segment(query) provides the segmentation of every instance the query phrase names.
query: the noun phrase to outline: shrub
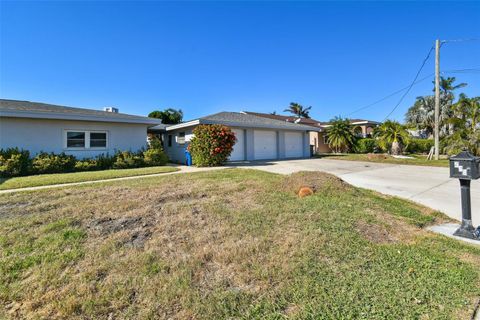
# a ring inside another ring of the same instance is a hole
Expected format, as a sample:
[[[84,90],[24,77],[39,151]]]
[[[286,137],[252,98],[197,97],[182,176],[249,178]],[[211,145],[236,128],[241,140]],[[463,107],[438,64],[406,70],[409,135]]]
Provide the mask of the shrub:
[[[17,148],[9,148],[5,150],[3,149],[0,150],[0,176],[5,177],[9,177],[25,175],[29,173],[31,165],[30,156],[29,152],[26,150],[20,150]]]
[[[34,157],[32,161],[33,172],[38,174],[49,173],[56,173],[69,172],[74,171],[76,160],[74,156],[63,153],[58,154],[41,152]]]
[[[406,148],[405,151],[409,153],[429,153],[430,149],[434,146],[434,142],[433,139],[424,139],[414,138],[409,141],[409,143]]]
[[[192,157],[193,164],[197,166],[216,166],[221,165],[227,160],[231,153],[236,140],[235,136],[229,127],[221,125],[198,125],[193,131],[194,136],[191,141],[189,147]]]
[[[128,151],[122,151],[124,152],[118,151],[115,156],[115,160],[113,164],[113,168],[117,169],[136,168],[140,167],[144,165],[144,162],[142,157],[142,153],[135,153]]]
[[[77,160],[75,164],[75,171],[87,171],[98,170],[98,164],[96,160],[94,159],[85,159],[83,160]]]
[[[109,154],[99,154],[95,159],[95,160],[97,164],[97,168],[98,170],[102,170],[111,169],[112,168],[115,161],[115,156],[109,156]]]
[[[162,149],[147,149],[147,150],[143,152],[144,162],[146,166],[161,166],[165,165],[168,161],[168,157],[167,156]]]
[[[363,138],[358,140],[357,141],[355,147],[355,152],[358,153],[373,153],[376,149],[376,140],[372,138]]]
[[[153,138],[150,140],[149,147],[147,150],[143,152],[143,156],[145,165],[150,166],[160,166],[164,165],[168,162],[168,158],[164,151],[163,150],[162,145],[159,139],[157,138]]]

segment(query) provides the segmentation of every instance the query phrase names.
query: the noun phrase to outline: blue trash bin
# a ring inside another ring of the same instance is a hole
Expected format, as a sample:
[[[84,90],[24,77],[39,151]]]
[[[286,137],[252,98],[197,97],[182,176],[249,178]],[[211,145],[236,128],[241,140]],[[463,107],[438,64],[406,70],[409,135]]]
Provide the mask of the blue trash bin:
[[[185,155],[186,159],[185,163],[187,166],[191,166],[192,164],[192,159],[191,154],[186,148],[185,150]]]

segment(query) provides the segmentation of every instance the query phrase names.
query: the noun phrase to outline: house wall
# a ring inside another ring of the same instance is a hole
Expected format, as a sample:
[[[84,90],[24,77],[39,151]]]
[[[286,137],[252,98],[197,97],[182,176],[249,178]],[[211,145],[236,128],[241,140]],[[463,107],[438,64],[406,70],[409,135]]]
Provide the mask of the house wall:
[[[358,136],[363,137],[363,138],[368,137],[372,135],[374,130],[378,125],[374,124],[363,124],[359,125],[355,125],[354,130],[358,131]]]
[[[185,149],[188,145],[188,142],[193,135],[193,127],[189,128],[185,128],[169,131],[164,135],[164,149],[172,162],[183,163],[185,162]],[[255,159],[254,148],[255,150],[254,128],[236,127],[230,127],[233,129],[238,129],[245,130],[245,150],[246,160],[250,161]],[[288,130],[276,130],[272,129],[271,131],[277,131],[277,159],[281,159],[285,158],[285,132]],[[307,131],[303,135],[303,157],[310,157],[309,135]],[[178,144],[177,140],[180,132],[185,132],[186,140],[186,144]],[[172,135],[172,146],[168,147],[168,135]],[[265,131],[269,129],[261,129]]]
[[[118,123],[102,122],[81,121],[36,119],[0,117],[0,148],[16,147],[28,150],[33,155],[41,151],[59,153],[64,152],[79,158],[85,158],[94,157],[100,154],[114,154],[116,150],[124,150],[136,151],[147,145],[147,124],[141,124]],[[65,130],[76,130],[107,131],[107,148],[99,149],[95,149],[69,150],[64,147]]]
[[[324,143],[325,132],[310,132],[309,135],[309,141],[310,145],[314,146],[314,152],[315,154],[322,153],[328,153],[332,152],[332,151],[328,145],[328,144]]]
[[[170,160],[170,161],[178,163],[185,163],[185,151],[189,141],[193,135],[192,131],[193,127],[191,128],[184,128],[172,131],[168,131],[168,132],[164,134],[163,140],[164,144],[164,149]],[[185,132],[185,144],[178,143],[178,136],[180,132]],[[168,147],[169,135],[173,136],[172,137],[172,145]]]

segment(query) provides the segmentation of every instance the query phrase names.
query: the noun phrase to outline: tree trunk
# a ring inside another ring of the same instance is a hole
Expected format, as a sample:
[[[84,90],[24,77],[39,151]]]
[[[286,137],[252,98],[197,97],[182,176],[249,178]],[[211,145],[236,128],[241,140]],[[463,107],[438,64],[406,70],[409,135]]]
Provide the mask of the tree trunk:
[[[391,154],[393,155],[397,155],[401,154],[401,147],[399,142],[398,141],[394,141],[392,144],[391,149]]]

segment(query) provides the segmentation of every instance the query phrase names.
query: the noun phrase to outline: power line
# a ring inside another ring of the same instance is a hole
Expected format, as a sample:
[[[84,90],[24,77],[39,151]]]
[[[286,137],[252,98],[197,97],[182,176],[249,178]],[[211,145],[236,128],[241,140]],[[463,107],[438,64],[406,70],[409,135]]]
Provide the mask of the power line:
[[[443,73],[472,73],[477,74],[475,73],[480,73],[480,68],[470,68],[468,69],[447,70],[442,72]]]
[[[346,115],[347,117],[360,111],[362,111],[379,103],[384,101],[393,96],[409,88],[411,86],[406,86],[389,94],[382,98],[364,106],[354,110]],[[446,70],[441,72],[442,74],[453,73],[480,73],[480,68],[470,68],[466,69],[458,69]],[[433,73],[432,73],[428,75],[416,81],[415,81],[414,85],[416,85],[420,83],[433,76],[435,74]]]
[[[432,46],[429,51],[427,55],[423,61],[421,66],[417,72],[415,77],[414,79],[410,85],[407,90],[402,96],[399,101],[392,110],[385,118],[384,121],[395,111],[409,92],[414,85],[423,68],[428,60],[430,56],[432,51],[433,51],[434,47]]]
[[[458,39],[446,40],[442,40],[441,43],[444,44],[442,43],[459,42],[476,41],[480,41],[480,38],[465,38],[463,39]]]
[[[353,114],[366,109],[383,101],[407,89],[411,86],[410,85],[391,93],[384,97],[374,102],[357,109],[346,115],[349,116]],[[421,79],[414,82],[414,86],[415,85],[422,82],[427,79],[433,76],[434,75],[433,73]]]

